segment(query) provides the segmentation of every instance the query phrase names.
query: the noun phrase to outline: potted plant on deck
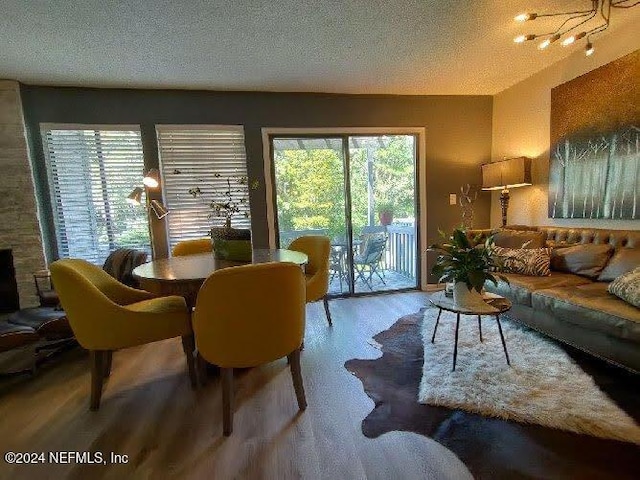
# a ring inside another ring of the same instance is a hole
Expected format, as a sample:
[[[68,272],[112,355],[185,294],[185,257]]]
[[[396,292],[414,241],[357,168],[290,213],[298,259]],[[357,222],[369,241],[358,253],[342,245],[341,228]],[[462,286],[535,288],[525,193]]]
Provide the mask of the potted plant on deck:
[[[226,187],[221,190],[214,191],[212,197],[206,202],[211,211],[209,218],[213,217],[224,218],[224,225],[220,227],[211,227],[211,234],[213,245],[213,251],[216,258],[238,261],[251,261],[252,254],[250,229],[233,228],[231,223],[234,216],[249,217],[249,189],[255,189],[259,186],[257,180],[249,184],[247,176],[243,175],[238,176],[230,175],[225,178]],[[195,198],[203,198],[203,193],[199,187],[189,189],[189,193]],[[222,174],[216,173],[214,178],[221,178]]]
[[[430,246],[429,250],[439,253],[435,264],[432,269],[432,274],[438,276],[440,282],[453,282],[454,303],[459,306],[471,309],[478,306],[483,302],[481,292],[486,281],[488,280],[497,285],[498,278],[508,283],[506,277],[496,273],[501,267],[498,260],[492,256],[493,237],[489,236],[483,243],[479,242],[479,238],[470,239],[465,231],[461,229],[455,229],[450,237],[441,232],[444,242]]]
[[[378,207],[378,217],[381,225],[386,226],[390,225],[393,222],[394,208],[393,204],[390,202],[381,202]]]

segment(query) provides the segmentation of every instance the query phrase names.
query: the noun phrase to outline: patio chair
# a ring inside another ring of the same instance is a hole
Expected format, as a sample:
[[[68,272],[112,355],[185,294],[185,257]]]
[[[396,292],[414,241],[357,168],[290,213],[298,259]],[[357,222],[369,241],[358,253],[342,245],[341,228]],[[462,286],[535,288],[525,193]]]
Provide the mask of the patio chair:
[[[354,257],[354,266],[356,275],[355,279],[356,283],[360,279],[367,284],[370,289],[374,290],[371,281],[375,273],[385,285],[381,263],[386,246],[387,236],[383,234],[381,235],[376,234],[368,236],[363,247],[362,252]]]
[[[340,288],[340,292],[344,291],[343,290],[343,278],[348,284],[348,277],[347,272],[345,268],[345,252],[343,246],[338,246],[332,245],[331,248],[329,265],[330,279],[330,283],[337,275],[339,282]]]

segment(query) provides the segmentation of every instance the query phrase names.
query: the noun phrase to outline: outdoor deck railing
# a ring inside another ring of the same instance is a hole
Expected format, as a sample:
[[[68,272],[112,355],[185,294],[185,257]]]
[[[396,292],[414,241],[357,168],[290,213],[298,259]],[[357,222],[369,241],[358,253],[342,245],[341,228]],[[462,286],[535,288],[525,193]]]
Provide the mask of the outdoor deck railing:
[[[388,239],[383,262],[384,269],[394,271],[414,280],[417,274],[416,267],[416,237],[415,226],[411,225],[389,225],[386,229]],[[280,232],[280,244],[281,248],[287,248],[293,239],[305,235],[326,235],[328,230],[320,229],[286,231]]]
[[[387,230],[388,238],[385,262],[385,268],[402,274],[412,278],[416,278],[416,235],[414,226],[388,225]]]

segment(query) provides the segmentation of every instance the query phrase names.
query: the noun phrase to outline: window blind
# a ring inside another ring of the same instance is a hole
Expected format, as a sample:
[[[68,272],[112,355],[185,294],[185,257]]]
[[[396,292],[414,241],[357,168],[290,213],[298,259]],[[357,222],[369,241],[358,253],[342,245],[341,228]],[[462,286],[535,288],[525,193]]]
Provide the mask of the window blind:
[[[68,127],[56,125],[41,125],[46,159],[58,254],[60,258],[81,258],[100,265],[112,251],[119,248],[133,248],[150,252],[150,240],[147,216],[144,208],[130,204],[125,200],[133,188],[141,184],[144,166],[141,138],[138,127],[126,126],[95,126],[85,125]]]
[[[238,183],[239,178],[247,177],[244,131],[242,126],[216,126],[212,125],[190,126],[157,125],[157,132],[164,197],[164,201],[170,213],[167,217],[169,246],[173,248],[178,241],[208,237],[212,226],[223,226],[225,218],[213,216],[209,202],[223,200],[228,189],[227,178],[231,183],[231,196],[236,202],[243,198],[248,199],[247,186]],[[240,206],[241,211],[233,216],[232,225],[237,228],[250,228],[249,211],[249,200]],[[195,198],[188,191],[199,187],[201,194]]]

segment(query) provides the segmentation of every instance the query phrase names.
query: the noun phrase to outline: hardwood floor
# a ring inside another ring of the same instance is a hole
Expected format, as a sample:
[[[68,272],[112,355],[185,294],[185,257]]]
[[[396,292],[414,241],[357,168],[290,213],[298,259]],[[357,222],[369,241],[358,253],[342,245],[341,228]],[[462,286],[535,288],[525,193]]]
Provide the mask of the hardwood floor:
[[[228,439],[222,436],[222,398],[219,378],[214,378],[197,391],[192,391],[179,338],[114,353],[112,375],[106,380],[99,412],[88,411],[90,386],[88,354],[76,349],[41,370],[35,379],[24,377],[0,382],[0,451],[20,452],[87,451],[128,455],[128,464],[116,465],[10,465],[0,460],[0,478],[22,479],[45,478],[255,478],[274,479],[297,478],[366,479],[411,478],[472,478],[454,454],[433,440],[413,433],[392,432],[370,440],[361,433],[361,423],[373,406],[359,380],[344,369],[344,362],[352,358],[378,358],[381,353],[367,342],[373,335],[391,326],[401,316],[415,312],[427,303],[427,294],[417,292],[330,301],[333,327],[328,327],[321,301],[308,306],[305,345],[301,361],[308,408],[299,413],[286,359],[261,367],[236,373],[234,432]]]

